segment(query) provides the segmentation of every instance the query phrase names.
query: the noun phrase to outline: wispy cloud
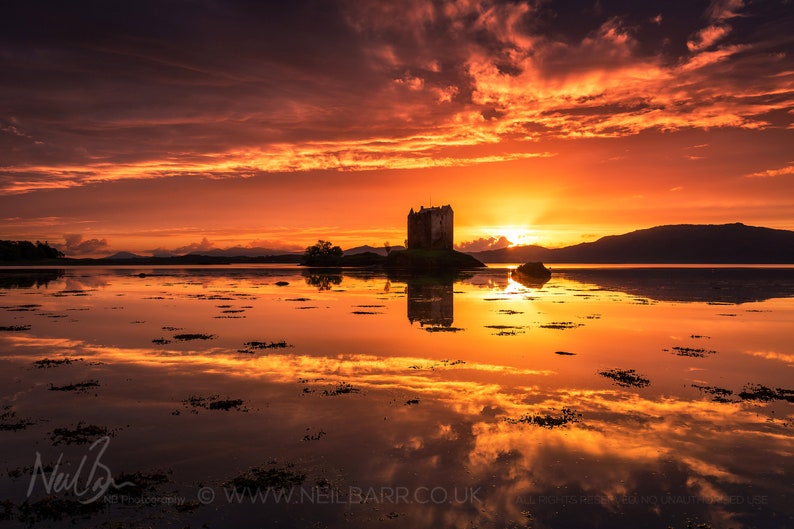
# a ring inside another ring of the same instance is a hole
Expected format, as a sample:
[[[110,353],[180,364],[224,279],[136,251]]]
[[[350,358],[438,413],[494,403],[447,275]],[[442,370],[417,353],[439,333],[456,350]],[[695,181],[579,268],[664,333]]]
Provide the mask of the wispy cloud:
[[[794,175],[794,160],[787,165],[783,167],[761,171],[753,173],[746,175],[747,178],[772,178],[782,176],[790,175]]]

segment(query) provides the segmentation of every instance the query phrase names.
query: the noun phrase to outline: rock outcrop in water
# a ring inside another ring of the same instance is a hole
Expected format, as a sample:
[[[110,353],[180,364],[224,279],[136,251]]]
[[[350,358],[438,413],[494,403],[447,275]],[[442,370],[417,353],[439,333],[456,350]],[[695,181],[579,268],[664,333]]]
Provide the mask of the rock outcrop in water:
[[[551,270],[545,267],[542,262],[528,262],[518,267],[512,271],[512,275],[517,276],[523,276],[538,279],[548,279],[552,276]]]
[[[539,288],[549,280],[552,274],[550,270],[544,266],[542,262],[528,262],[518,267],[511,272],[512,279],[526,286]]]

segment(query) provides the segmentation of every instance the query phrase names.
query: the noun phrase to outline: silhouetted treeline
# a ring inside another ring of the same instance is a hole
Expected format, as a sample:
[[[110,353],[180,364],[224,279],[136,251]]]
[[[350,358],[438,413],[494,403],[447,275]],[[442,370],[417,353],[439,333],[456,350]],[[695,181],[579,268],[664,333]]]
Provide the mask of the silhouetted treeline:
[[[31,261],[47,259],[54,259],[64,257],[63,253],[45,243],[37,241],[35,244],[29,241],[20,241],[0,240],[0,262],[15,261]]]

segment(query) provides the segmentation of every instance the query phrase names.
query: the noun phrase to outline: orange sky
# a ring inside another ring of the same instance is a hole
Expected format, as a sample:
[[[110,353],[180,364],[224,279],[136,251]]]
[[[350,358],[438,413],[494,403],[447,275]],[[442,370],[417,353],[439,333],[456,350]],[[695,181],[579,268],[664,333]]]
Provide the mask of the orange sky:
[[[647,2],[627,9],[623,2],[432,2],[413,0],[403,4],[350,2],[298,3],[277,7],[232,1],[191,5],[141,1],[129,7],[9,2],[0,17],[0,238],[45,240],[60,244],[69,256],[101,256],[125,249],[147,255],[243,245],[297,250],[323,237],[343,246],[401,244],[405,237],[405,217],[410,207],[451,203],[456,213],[456,242],[476,241],[472,249],[488,247],[488,238],[506,236],[511,242],[559,246],[660,224],[738,222],[794,230],[794,46],[792,9],[781,2],[752,3],[736,0],[685,3]]]

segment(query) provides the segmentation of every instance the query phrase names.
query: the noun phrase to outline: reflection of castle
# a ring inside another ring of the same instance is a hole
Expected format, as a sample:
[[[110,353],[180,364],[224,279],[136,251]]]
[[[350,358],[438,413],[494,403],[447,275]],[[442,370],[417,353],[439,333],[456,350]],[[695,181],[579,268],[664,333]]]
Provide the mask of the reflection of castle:
[[[451,280],[447,283],[418,283],[409,281],[407,285],[407,308],[408,318],[411,323],[416,321],[422,325],[444,326],[449,327],[453,322],[453,285]]]
[[[448,205],[443,206],[424,208],[423,206],[416,213],[412,208],[408,215],[407,227],[408,235],[407,245],[408,249],[453,249],[453,209]]]
[[[453,284],[452,279],[447,280],[436,277],[412,277],[407,282],[407,306],[408,318],[411,323],[416,322],[423,325],[450,327],[453,322]],[[448,204],[440,207],[421,207],[419,211],[410,210],[407,220],[407,250],[453,250],[453,210]]]

